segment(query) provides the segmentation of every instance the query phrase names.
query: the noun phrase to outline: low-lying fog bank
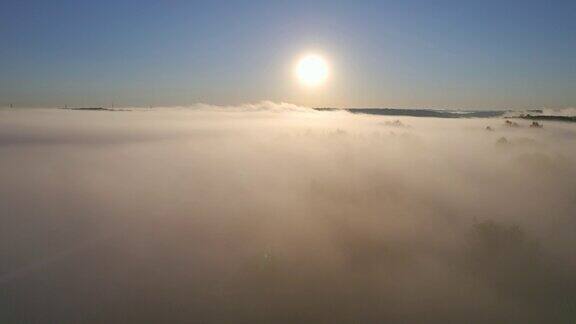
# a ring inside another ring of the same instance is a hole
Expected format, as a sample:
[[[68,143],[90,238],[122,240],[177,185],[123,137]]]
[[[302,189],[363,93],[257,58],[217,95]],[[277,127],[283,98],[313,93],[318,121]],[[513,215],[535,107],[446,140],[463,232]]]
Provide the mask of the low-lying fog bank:
[[[545,322],[568,323],[576,321],[576,124],[544,122],[544,128],[529,128],[530,121],[517,121],[520,127],[507,127],[503,119],[446,119],[356,115],[345,112],[320,112],[294,106],[268,104],[223,108],[203,106],[186,109],[134,109],[130,111],[81,111],[50,109],[0,110],[0,322],[85,322],[314,323]]]

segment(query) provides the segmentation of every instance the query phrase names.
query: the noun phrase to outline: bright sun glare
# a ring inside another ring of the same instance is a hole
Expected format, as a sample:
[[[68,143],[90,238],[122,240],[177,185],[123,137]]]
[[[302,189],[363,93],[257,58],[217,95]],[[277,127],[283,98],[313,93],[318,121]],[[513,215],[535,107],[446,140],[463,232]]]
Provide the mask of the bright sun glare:
[[[297,77],[301,84],[312,87],[320,85],[324,83],[328,76],[329,69],[327,63],[321,56],[315,55],[307,55],[298,61],[296,68],[296,73]]]

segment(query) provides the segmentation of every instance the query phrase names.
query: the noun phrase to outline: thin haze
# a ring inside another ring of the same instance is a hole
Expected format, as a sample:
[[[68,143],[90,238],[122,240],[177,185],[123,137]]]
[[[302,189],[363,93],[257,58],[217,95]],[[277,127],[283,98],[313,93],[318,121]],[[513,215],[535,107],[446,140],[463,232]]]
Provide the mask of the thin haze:
[[[191,1],[125,0],[82,1],[62,0],[48,1],[32,0],[27,1],[4,1],[0,13],[0,106],[101,106],[122,105],[159,106],[188,105],[200,102],[229,105],[270,100],[319,107],[419,107],[484,109],[505,108],[576,107],[576,1],[308,1]],[[291,71],[297,57],[310,51],[325,55],[333,68],[330,80],[322,88],[312,92],[301,87],[294,79]]]
[[[3,213],[0,229],[0,322],[67,322],[330,323],[567,323],[575,321],[576,279],[576,235],[576,171],[575,130],[572,124],[549,122],[542,128],[530,128],[527,121],[519,121],[520,127],[506,127],[503,119],[448,119],[352,115],[346,112],[320,112],[295,105],[266,103],[234,107],[201,106],[169,109],[135,109],[131,111],[76,111],[49,109],[0,110],[0,205]]]

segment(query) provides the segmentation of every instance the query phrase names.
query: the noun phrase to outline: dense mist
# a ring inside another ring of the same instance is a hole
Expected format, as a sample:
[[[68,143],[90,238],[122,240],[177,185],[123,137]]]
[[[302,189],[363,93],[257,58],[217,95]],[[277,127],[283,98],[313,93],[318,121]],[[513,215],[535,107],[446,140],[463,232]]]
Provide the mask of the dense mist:
[[[530,121],[516,120],[518,127],[506,126],[504,118],[450,119],[361,115],[340,111],[317,111],[293,105],[266,103],[236,107],[137,108],[123,111],[82,111],[55,109],[0,109],[0,322],[83,322],[314,323],[547,322],[566,323],[576,321],[576,124],[546,121],[543,128],[529,128]]]

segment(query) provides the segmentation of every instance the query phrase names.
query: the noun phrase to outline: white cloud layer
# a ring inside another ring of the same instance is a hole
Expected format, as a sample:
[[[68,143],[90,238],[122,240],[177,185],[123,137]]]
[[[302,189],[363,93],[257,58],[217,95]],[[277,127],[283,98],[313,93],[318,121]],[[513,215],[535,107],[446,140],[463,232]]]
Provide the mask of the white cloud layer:
[[[529,121],[519,121],[521,128],[504,127],[504,119],[471,119],[401,118],[355,115],[344,112],[320,112],[296,105],[265,103],[235,107],[198,106],[185,108],[135,109],[121,112],[44,109],[0,110],[0,280],[1,322],[95,322],[303,322],[416,322],[567,322],[575,318],[576,222],[576,125],[546,121],[542,129],[528,128]]]

